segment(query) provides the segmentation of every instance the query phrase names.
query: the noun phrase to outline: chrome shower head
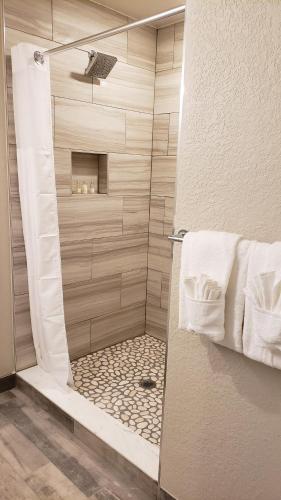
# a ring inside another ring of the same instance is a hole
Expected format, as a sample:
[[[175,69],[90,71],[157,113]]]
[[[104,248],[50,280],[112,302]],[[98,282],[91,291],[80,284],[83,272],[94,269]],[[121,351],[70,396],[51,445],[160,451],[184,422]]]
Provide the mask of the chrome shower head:
[[[87,67],[85,70],[85,76],[90,76],[94,78],[101,79],[106,79],[109,74],[113,68],[117,61],[117,59],[115,56],[111,56],[103,53],[94,51],[89,51],[89,62]]]

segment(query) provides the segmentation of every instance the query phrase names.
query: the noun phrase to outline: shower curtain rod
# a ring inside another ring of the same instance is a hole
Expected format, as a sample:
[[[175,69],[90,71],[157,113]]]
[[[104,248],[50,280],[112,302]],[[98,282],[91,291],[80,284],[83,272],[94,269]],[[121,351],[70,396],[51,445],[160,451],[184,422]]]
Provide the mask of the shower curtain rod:
[[[152,16],[132,22],[128,24],[115,28],[111,29],[80,39],[70,43],[47,50],[43,52],[36,51],[34,54],[34,58],[36,62],[43,64],[44,60],[44,55],[50,55],[59,53],[70,49],[76,47],[92,42],[96,41],[122,33],[126,31],[146,25],[151,23],[155,21],[161,20],[172,16],[178,14],[185,12],[185,5],[182,5]]]

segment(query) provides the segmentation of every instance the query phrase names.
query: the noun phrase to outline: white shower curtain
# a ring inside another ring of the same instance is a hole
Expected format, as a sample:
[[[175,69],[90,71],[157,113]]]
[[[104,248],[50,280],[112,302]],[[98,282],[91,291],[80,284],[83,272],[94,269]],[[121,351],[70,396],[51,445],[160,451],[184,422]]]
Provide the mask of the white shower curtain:
[[[24,43],[12,47],[13,96],[17,150],[18,176],[24,238],[26,251],[31,321],[34,343],[38,365],[46,371],[52,374],[61,385],[71,384],[72,380],[64,318],[60,249],[53,150],[49,60],[46,56],[43,65],[34,62],[34,51],[43,49]]]

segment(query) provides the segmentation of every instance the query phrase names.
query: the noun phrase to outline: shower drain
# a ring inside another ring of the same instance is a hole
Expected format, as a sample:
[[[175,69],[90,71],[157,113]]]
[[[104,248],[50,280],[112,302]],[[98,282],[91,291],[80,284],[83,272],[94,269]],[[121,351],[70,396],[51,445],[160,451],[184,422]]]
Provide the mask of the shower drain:
[[[140,386],[143,388],[147,389],[151,389],[156,387],[156,382],[149,377],[145,377],[140,380]]]

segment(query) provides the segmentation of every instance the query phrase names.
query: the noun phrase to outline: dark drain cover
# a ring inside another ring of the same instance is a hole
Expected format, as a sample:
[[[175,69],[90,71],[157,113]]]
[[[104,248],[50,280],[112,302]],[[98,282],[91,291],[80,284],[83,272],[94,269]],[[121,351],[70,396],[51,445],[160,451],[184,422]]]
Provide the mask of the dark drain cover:
[[[140,384],[141,387],[147,389],[151,389],[156,387],[156,382],[149,377],[145,377],[141,379]]]

